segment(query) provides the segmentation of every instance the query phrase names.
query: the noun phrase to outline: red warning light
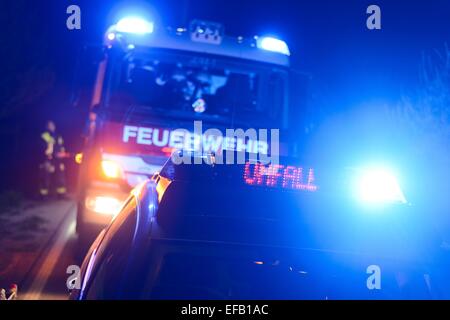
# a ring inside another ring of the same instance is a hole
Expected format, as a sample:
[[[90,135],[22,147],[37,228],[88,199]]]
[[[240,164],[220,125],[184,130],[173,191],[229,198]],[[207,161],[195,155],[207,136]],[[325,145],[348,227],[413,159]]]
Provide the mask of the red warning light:
[[[314,183],[315,178],[314,175],[314,169],[309,168],[306,175],[304,168],[292,166],[274,165],[269,165],[267,166],[260,163],[254,164],[247,162],[244,169],[244,182],[249,185],[262,186],[308,191],[312,192],[317,191],[318,187]]]

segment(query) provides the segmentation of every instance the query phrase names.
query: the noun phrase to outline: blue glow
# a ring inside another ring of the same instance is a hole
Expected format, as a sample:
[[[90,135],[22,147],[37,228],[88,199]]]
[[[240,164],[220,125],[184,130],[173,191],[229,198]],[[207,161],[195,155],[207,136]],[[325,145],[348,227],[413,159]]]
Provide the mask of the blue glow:
[[[368,204],[407,203],[405,197],[401,189],[397,178],[390,170],[383,168],[368,168],[370,169],[365,169],[360,172],[355,179],[354,190],[355,195],[359,201]]]
[[[261,37],[257,39],[257,44],[258,48],[268,51],[280,53],[289,56],[290,52],[287,44],[283,41],[282,40],[271,37]]]
[[[144,19],[137,17],[126,17],[122,19],[116,24],[116,31],[125,33],[144,34],[148,34],[153,32],[154,30],[154,26],[153,22],[148,21]]]

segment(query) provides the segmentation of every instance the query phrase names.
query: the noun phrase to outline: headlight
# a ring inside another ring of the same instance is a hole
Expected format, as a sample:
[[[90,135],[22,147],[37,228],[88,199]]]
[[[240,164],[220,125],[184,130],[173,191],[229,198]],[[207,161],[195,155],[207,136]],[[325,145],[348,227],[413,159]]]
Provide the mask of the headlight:
[[[395,175],[389,170],[381,168],[371,168],[362,170],[356,176],[354,187],[354,192],[358,200],[364,203],[373,204],[404,203],[407,202]]]
[[[113,161],[107,160],[102,160],[101,165],[102,171],[104,175],[108,178],[115,179],[120,178],[122,175],[122,170],[120,166],[120,165]]]
[[[85,201],[85,204],[88,209],[93,211],[97,213],[108,215],[113,215],[113,216],[117,214],[122,202],[120,200],[113,197],[105,196],[98,196],[96,197],[87,197]]]

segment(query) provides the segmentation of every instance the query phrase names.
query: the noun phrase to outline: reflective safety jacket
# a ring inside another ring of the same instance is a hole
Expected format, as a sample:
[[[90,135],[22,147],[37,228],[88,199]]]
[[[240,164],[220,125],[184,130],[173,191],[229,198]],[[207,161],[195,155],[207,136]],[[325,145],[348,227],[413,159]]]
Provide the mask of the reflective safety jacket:
[[[46,131],[41,134],[41,137],[44,142],[45,148],[44,146],[44,151],[45,159],[49,159],[50,160],[56,158],[58,153],[63,152],[65,152],[64,143],[62,136],[48,131]]]

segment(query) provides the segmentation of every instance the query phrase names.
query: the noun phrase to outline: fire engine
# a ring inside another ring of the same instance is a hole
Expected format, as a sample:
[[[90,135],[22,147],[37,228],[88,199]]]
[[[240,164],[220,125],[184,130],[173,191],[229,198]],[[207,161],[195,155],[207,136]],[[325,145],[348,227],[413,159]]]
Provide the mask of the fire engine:
[[[174,150],[186,148],[197,136],[192,135],[194,121],[199,121],[205,130],[214,129],[224,133],[226,129],[234,128],[247,129],[277,129],[284,137],[297,120],[289,95],[292,78],[290,67],[290,51],[287,43],[273,36],[257,36],[249,38],[225,36],[222,24],[197,20],[190,23],[189,27],[165,28],[141,17],[131,16],[121,19],[108,28],[104,36],[102,56],[99,62],[89,110],[90,114],[80,170],[78,188],[77,232],[81,238],[86,238],[109,223],[133,187],[157,173]],[[221,139],[213,135],[204,135],[198,138],[200,148],[215,152],[242,147],[252,152],[268,152],[268,144],[263,141]],[[294,145],[280,141],[280,152],[288,152]]]

